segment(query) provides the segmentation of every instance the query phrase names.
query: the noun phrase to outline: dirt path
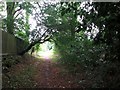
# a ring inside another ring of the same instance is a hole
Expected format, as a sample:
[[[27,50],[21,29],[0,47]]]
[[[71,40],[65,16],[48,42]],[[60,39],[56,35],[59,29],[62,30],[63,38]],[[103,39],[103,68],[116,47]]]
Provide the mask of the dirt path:
[[[10,79],[3,77],[3,87],[8,87],[21,88],[25,87],[26,88],[75,88],[79,87],[79,88],[83,87],[80,83],[76,82],[80,79],[81,79],[81,75],[80,78],[78,75],[77,77],[72,75],[73,74],[68,73],[67,70],[58,63],[56,62],[51,61],[53,60],[47,59],[38,59],[32,58],[31,60],[27,60],[26,62],[21,63],[14,66],[9,70],[8,74],[10,77]]]
[[[35,79],[34,79],[36,82],[36,87],[41,88],[41,87],[48,88],[67,88],[65,87],[69,88],[74,87],[78,87],[78,85],[77,85],[73,82],[74,80],[75,79],[66,73],[66,75],[64,74],[62,68],[58,67],[58,63],[54,63],[50,60],[46,59],[48,60],[44,60],[41,65],[41,63],[39,63],[39,61],[35,63],[38,63],[36,66],[37,71],[35,77]]]

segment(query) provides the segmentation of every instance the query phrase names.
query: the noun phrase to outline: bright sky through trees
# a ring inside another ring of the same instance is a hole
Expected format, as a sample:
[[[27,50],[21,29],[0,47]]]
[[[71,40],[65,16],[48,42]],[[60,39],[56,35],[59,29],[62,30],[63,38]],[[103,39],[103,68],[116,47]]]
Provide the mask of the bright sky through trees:
[[[50,42],[46,42],[40,45],[41,50],[38,52],[38,55],[42,57],[43,58],[48,59],[52,58],[53,53],[53,49],[54,47]]]

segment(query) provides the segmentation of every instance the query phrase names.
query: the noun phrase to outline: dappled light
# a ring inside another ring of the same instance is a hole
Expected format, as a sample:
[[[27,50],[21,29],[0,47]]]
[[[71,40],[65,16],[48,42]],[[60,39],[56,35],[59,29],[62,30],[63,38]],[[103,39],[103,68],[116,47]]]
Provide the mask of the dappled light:
[[[0,35],[2,32],[0,43],[1,51],[0,56],[2,60],[1,61],[2,65],[1,66],[3,79],[2,77],[3,84],[2,87],[5,88],[38,88],[109,88],[119,88],[120,86],[120,25],[119,21],[120,15],[120,2],[112,3],[104,3],[98,2],[100,3],[93,2],[93,0],[80,2],[72,2],[73,0],[69,2],[58,2],[54,0],[40,0],[40,2],[26,2],[22,1],[18,2],[0,2]]]

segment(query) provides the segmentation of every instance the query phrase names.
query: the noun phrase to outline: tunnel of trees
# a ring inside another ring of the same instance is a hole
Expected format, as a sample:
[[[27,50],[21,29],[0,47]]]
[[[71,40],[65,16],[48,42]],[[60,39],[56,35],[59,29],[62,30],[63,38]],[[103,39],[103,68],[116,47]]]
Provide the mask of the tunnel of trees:
[[[86,2],[88,1],[82,2],[66,2],[46,3],[44,0],[43,4],[36,2],[6,2],[6,10],[7,16],[5,16],[5,17],[1,15],[2,19],[2,28],[3,30],[20,38],[27,42],[29,42],[29,45],[18,55],[23,55],[27,52],[33,47],[37,47],[36,48],[41,44],[47,41],[54,43],[55,44],[54,51],[61,56],[57,58],[62,62],[60,63],[67,65],[71,70],[75,71],[79,71],[79,66],[82,66],[82,69],[87,71],[88,73],[92,73],[94,78],[96,75],[100,81],[101,82],[106,82],[106,86],[109,87],[120,87],[120,32],[120,3],[118,2]],[[35,22],[34,29],[33,27],[31,31],[31,24],[33,24],[33,22],[30,24],[29,22],[31,17],[33,17]],[[2,5],[1,3],[0,9],[2,10],[5,4],[4,2]],[[102,87],[100,83],[99,83],[95,86]],[[104,78],[107,77],[111,77],[109,76],[113,77],[112,79],[108,78]]]

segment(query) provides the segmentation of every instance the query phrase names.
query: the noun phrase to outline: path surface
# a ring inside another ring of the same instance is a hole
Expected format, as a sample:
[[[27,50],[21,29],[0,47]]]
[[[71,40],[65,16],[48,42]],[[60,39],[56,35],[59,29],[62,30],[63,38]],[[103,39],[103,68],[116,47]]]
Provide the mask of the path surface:
[[[78,85],[73,82],[74,80],[74,78],[70,76],[70,75],[66,73],[66,76],[63,72],[63,69],[59,67],[57,63],[54,63],[49,59],[46,60],[45,59],[42,63],[42,65],[40,61],[39,61],[35,63],[36,65],[37,72],[35,76],[35,80],[37,84],[36,87],[40,88],[44,87],[45,88],[67,88],[65,87],[69,88],[74,87],[78,87]]]
[[[3,87],[8,87],[23,88],[21,87],[30,88],[78,88],[76,87],[80,88],[82,88],[86,87],[77,81],[83,80],[84,75],[82,74],[77,75],[73,75],[69,73],[68,72],[65,68],[58,63],[56,62],[54,62],[50,59],[44,59],[28,58],[31,60],[25,60],[27,61],[18,64],[14,66],[9,70],[8,74],[10,77],[10,79],[9,79],[4,76],[3,77]]]

